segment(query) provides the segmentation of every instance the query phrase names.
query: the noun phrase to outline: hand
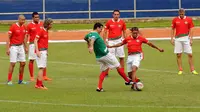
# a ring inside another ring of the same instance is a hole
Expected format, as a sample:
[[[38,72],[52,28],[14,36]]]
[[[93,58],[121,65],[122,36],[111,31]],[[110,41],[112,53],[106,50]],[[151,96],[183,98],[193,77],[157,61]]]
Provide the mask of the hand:
[[[89,48],[89,53],[92,54],[93,52],[93,47],[89,47],[88,50]]]
[[[9,57],[10,54],[10,52],[9,48],[6,52],[6,53]]]
[[[174,39],[170,39],[172,40],[170,41],[173,46],[174,46]]]
[[[36,51],[37,58],[38,56],[40,59],[41,56],[40,51]]]
[[[190,46],[192,46],[193,42],[192,38],[191,40],[190,38]]]
[[[164,52],[164,49],[157,49],[161,52]]]

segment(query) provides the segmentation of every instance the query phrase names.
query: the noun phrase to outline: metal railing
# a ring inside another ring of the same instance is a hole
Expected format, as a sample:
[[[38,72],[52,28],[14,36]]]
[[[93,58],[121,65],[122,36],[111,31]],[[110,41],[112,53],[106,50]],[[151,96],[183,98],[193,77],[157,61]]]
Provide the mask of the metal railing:
[[[38,12],[43,15],[43,19],[45,19],[47,13],[48,14],[84,14],[82,13],[88,14],[88,19],[94,19],[91,17],[92,13],[102,13],[106,12],[105,13],[111,12],[114,10],[101,10],[95,11],[91,10],[91,0],[88,0],[88,11],[59,11],[49,12],[45,10],[46,8],[45,4],[46,0],[43,0],[42,11],[43,12]],[[134,0],[134,9],[132,10],[120,10],[120,12],[130,12],[134,13],[134,14],[133,18],[137,18],[137,13],[140,12],[171,12],[178,11],[178,9],[165,9],[149,10],[137,10],[137,0]],[[0,13],[0,15],[9,15],[24,14],[32,14],[32,12],[14,12],[12,13]],[[200,11],[200,8],[191,8],[189,9],[184,9],[187,11]],[[181,4],[182,0],[178,0],[179,4],[178,2],[178,7],[181,8]]]

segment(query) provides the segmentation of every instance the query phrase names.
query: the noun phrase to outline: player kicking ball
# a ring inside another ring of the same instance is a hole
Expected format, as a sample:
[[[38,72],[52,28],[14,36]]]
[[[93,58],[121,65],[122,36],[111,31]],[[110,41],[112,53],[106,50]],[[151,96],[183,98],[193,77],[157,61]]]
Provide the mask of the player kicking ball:
[[[119,63],[117,59],[114,55],[110,54],[108,50],[106,45],[100,35],[101,31],[102,33],[103,25],[100,23],[95,23],[93,29],[93,31],[87,34],[84,39],[87,43],[89,52],[90,53],[92,54],[94,50],[94,52],[96,57],[97,62],[100,64],[100,68],[101,72],[99,77],[99,81],[98,86],[96,90],[98,92],[103,92],[102,84],[108,70],[109,69],[111,69],[116,68],[121,77],[125,80],[125,84],[128,85],[132,85],[133,83],[134,82],[130,81],[124,72],[123,68],[121,68]]]
[[[147,39],[142,37],[142,36],[139,35],[139,29],[136,27],[134,27],[130,29],[132,34],[133,35],[129,36],[126,38],[120,43],[112,46],[108,46],[109,48],[123,46],[121,45],[127,44],[128,50],[127,68],[127,69],[130,80],[131,78],[133,82],[132,88],[131,86],[132,90],[134,87],[134,83],[135,85],[137,81],[136,72],[138,69],[143,56],[142,53],[142,44],[144,43],[152,47],[153,48],[154,48],[161,52],[164,52],[164,50],[159,48],[152,43],[147,40]]]
[[[40,89],[46,90],[48,89],[44,86],[42,80],[43,82],[43,73],[47,65],[48,45],[48,29],[49,31],[52,27],[53,21],[52,19],[46,19],[44,22],[43,26],[36,36],[35,40],[34,41],[36,52],[37,57],[36,58],[37,67],[39,68],[37,80],[35,87],[35,88]]]

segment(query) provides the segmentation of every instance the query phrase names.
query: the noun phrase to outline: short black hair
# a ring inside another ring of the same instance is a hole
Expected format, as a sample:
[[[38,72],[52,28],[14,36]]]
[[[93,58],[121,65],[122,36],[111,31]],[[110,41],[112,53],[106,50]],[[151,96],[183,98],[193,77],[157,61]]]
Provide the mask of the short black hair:
[[[33,12],[32,15],[33,18],[35,15],[39,15],[38,12]]]
[[[133,27],[129,30],[134,31],[139,31],[139,28],[137,27]]]
[[[119,12],[120,14],[120,10],[116,9],[114,10],[113,11],[113,15],[114,13],[115,12]]]
[[[94,24],[93,30],[96,30],[98,28],[103,27],[103,24],[102,24],[98,22]]]

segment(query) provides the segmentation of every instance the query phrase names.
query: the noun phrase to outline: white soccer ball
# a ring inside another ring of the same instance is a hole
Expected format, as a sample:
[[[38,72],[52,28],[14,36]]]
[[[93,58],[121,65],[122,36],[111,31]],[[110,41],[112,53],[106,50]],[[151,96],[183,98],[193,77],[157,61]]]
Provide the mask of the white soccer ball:
[[[136,82],[138,83],[134,84],[134,90],[139,91],[143,91],[141,90],[145,87],[144,86],[142,82]]]

